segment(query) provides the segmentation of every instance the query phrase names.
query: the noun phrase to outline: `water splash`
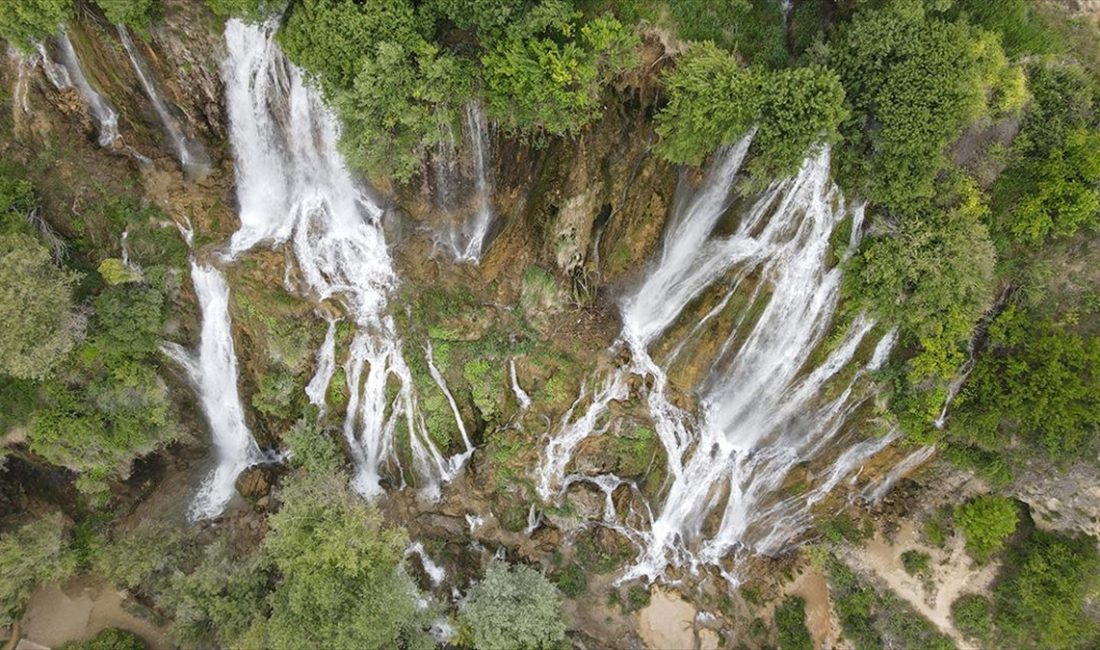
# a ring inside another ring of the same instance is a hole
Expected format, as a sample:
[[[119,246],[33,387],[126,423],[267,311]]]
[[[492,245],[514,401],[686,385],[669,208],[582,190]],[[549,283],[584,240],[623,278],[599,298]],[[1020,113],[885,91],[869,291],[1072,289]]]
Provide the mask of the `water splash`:
[[[194,354],[174,343],[165,343],[162,350],[185,369],[199,396],[203,411],[211,429],[217,464],[204,481],[190,508],[189,514],[193,521],[219,516],[234,494],[236,477],[246,468],[261,461],[263,457],[246,423],[237,385],[238,369],[233,342],[228,306],[229,288],[223,276],[216,268],[202,265],[192,260],[191,277],[201,310],[202,322],[199,350]]]
[[[146,63],[138,51],[125,25],[117,25],[116,29],[134,70],[144,91],[158,116],[166,133],[170,139],[178,161],[185,174],[192,176],[200,176],[209,170],[210,161],[202,147],[197,141],[187,136],[183,127],[172,112],[154,80],[153,76]]]
[[[465,182],[463,176],[464,172],[454,140],[454,135],[449,126],[437,152],[434,163],[437,187],[437,199],[449,212],[453,212],[444,243],[456,260],[462,262],[478,263],[483,253],[493,220],[492,201],[492,187],[490,181],[488,159],[489,134],[487,121],[478,101],[466,104],[463,116],[463,129],[472,167],[468,172],[473,194],[466,198],[465,204],[455,207],[460,195],[459,186]]]
[[[241,225],[230,241],[229,254],[234,257],[259,244],[288,245],[295,255],[300,289],[318,301],[331,300],[342,305],[356,329],[344,365],[348,402],[343,429],[357,472],[352,486],[367,497],[380,493],[385,469],[403,485],[409,475],[428,498],[438,498],[440,484],[454,478],[468,459],[471,445],[464,435],[465,451],[446,458],[432,441],[423,418],[393,318],[388,314],[389,296],[398,284],[381,225],[383,211],[349,172],[337,150],[338,128],[334,114],[325,106],[319,93],[308,85],[302,71],[288,62],[273,38],[278,24],[250,25],[231,19],[224,30],[228,53],[223,65]],[[321,401],[333,374],[324,367],[335,356],[328,336],[319,353],[319,371],[310,384],[310,400]],[[397,447],[397,438],[407,439],[413,467],[402,468]]]
[[[865,399],[858,380],[885,363],[897,335],[892,331],[878,339],[867,363],[857,359],[874,329],[874,322],[859,315],[816,357],[832,327],[842,272],[830,263],[830,235],[849,214],[829,175],[829,151],[807,160],[796,177],[772,184],[740,217],[732,235],[713,235],[719,220],[731,207],[735,181],[752,135],[715,156],[699,189],[681,181],[663,247],[637,288],[621,302],[623,333],[616,347],[629,349],[630,362],[612,373],[579,418],[573,414],[587,398],[583,393],[549,443],[539,473],[539,492],[545,499],[555,494],[563,471],[580,440],[608,429],[603,417],[611,401],[625,398],[624,374],[651,378],[645,401],[668,458],[671,485],[649,529],[634,532],[644,552],[622,579],[660,577],[667,566],[716,565],[731,554],[774,554],[786,547],[811,520],[810,510],[848,474],[891,442],[891,437],[850,441],[843,425]],[[650,357],[649,348],[672,328],[691,301],[724,282],[722,298],[680,341],[673,341],[666,364],[680,356],[689,342],[715,326],[734,293],[743,292],[750,279],[753,286],[747,304],[761,307],[750,319],[748,308],[733,320],[698,390],[699,413],[687,413],[668,401],[666,371]],[[825,465],[808,494],[784,496],[784,485],[795,468],[810,464]],[[858,245],[863,208],[855,208],[849,250]]]
[[[57,88],[74,87],[86,103],[98,126],[99,146],[110,147],[119,138],[118,123],[118,114],[102,95],[92,87],[86,76],[70,39],[66,31],[62,29],[56,40],[63,67],[55,67],[43,49],[42,54],[48,77]]]
[[[509,358],[509,368],[511,387],[521,410],[525,410],[529,408],[532,402],[530,397],[527,392],[523,389],[518,380],[514,358]]]

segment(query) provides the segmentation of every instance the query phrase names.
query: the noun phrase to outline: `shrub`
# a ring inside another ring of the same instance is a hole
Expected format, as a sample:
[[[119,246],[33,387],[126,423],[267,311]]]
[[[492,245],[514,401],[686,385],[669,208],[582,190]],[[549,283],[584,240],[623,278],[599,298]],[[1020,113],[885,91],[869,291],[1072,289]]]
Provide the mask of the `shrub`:
[[[34,43],[55,34],[60,26],[65,23],[73,16],[74,10],[73,0],[6,0],[0,3],[0,36],[17,47],[26,51],[32,49]]]
[[[104,629],[87,641],[73,641],[62,644],[59,650],[145,650],[149,647],[141,638],[132,632],[113,627]]]
[[[565,625],[561,618],[562,597],[552,583],[536,570],[525,566],[510,566],[495,560],[489,566],[482,581],[470,589],[459,610],[459,621],[473,645],[481,650],[507,650],[518,647],[537,649],[556,648],[565,642]]]
[[[302,479],[284,488],[282,508],[270,518],[271,531],[264,541],[264,551],[281,578],[268,598],[270,617],[263,625],[265,644],[278,647],[376,648],[431,646],[415,601],[416,589],[403,564],[407,539],[403,529],[385,527],[377,509],[346,491],[342,477],[318,477]]]
[[[794,173],[802,160],[814,147],[837,139],[837,126],[844,119],[843,90],[835,74],[821,67],[807,67],[771,72],[741,67],[735,57],[708,43],[692,45],[665,82],[669,95],[668,103],[657,116],[657,132],[662,136],[656,150],[669,161],[698,164],[717,147],[734,143],[755,126],[757,130],[753,145],[754,156],[751,169],[754,175],[765,180]]]
[[[992,633],[992,624],[991,603],[987,597],[977,594],[968,594],[960,597],[953,602],[951,606],[952,619],[956,627],[969,638],[989,643]]]
[[[1003,548],[1005,539],[1015,531],[1019,519],[1017,505],[1010,498],[987,495],[978,497],[956,507],[954,515],[955,522],[966,538],[966,546],[980,562],[986,562],[992,554]]]
[[[994,620],[1004,647],[1025,647],[1057,649],[1095,647],[1098,639],[1097,624],[1085,610],[1086,602],[1096,594],[1096,577],[1100,571],[1095,539],[1085,537],[1074,539],[1036,529],[1025,542],[1009,551],[1002,577],[995,589]]]
[[[800,597],[790,596],[784,600],[782,604],[775,610],[775,623],[778,630],[778,643],[780,650],[810,650],[814,648],[813,640],[806,626],[805,600]]]
[[[5,324],[0,330],[0,372],[24,379],[40,379],[46,377],[72,348],[81,332],[82,322],[73,311],[71,292],[77,276],[54,265],[47,250],[31,237],[23,234],[0,235],[0,319]]]
[[[109,21],[115,24],[123,24],[140,31],[144,31],[148,29],[153,20],[157,18],[161,9],[159,0],[95,0],[96,4],[101,8]]]
[[[910,549],[902,553],[901,558],[904,569],[910,576],[924,575],[929,572],[931,565],[931,557],[926,553],[914,549]]]
[[[571,563],[551,576],[551,580],[561,591],[568,598],[578,598],[587,592],[587,575],[585,570],[579,565],[575,563]]]
[[[913,3],[897,3],[881,9],[863,9],[838,32],[829,55],[829,64],[839,75],[852,111],[841,132],[847,142],[837,162],[845,180],[863,190],[869,200],[900,209],[914,199],[932,197],[934,190],[933,180],[944,164],[944,149],[954,140],[967,121],[982,111],[987,93],[982,79],[989,76],[989,70],[982,67],[981,36],[967,24],[930,18]]]
[[[541,12],[533,12],[524,26],[510,31],[508,37],[490,45],[481,57],[485,87],[486,112],[490,117],[507,129],[526,134],[560,134],[575,133],[596,118],[602,110],[599,99],[603,85],[636,62],[635,51],[639,41],[632,31],[610,16],[598,17],[578,28],[567,13],[556,15],[547,21]]]
[[[63,520],[60,512],[49,515],[41,517],[10,532],[0,535],[0,575],[4,576],[0,583],[0,627],[7,627],[18,621],[33,590],[40,583],[65,578],[74,568],[74,559],[67,551]]]
[[[128,534],[116,534],[111,541],[96,548],[92,560],[93,568],[117,586],[124,589],[149,588],[154,575],[164,573],[174,565],[185,538],[182,532],[165,524],[144,521]]]

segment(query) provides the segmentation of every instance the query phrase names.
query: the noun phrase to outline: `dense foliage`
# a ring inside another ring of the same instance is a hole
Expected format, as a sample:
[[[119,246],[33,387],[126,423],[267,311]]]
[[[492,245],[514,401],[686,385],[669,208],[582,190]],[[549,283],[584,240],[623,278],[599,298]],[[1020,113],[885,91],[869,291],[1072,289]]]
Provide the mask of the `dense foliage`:
[[[843,106],[844,91],[834,73],[821,67],[803,67],[770,72],[758,69],[741,67],[735,57],[708,43],[693,46],[666,80],[670,100],[657,118],[657,131],[663,137],[657,148],[661,155],[674,162],[698,164],[717,146],[731,144],[755,129],[753,148],[755,155],[750,167],[753,174],[765,180],[794,173],[805,156],[818,146],[836,140],[838,125],[846,115]]]
[[[73,0],[6,0],[0,4],[0,36],[22,50],[29,51],[34,43],[56,33],[59,27],[71,18],[75,9]]]
[[[992,554],[1002,549],[1006,538],[1015,531],[1018,521],[1017,505],[1010,499],[991,495],[977,497],[956,507],[954,515],[955,523],[965,536],[967,548],[981,563],[987,561]]]
[[[32,591],[38,583],[65,578],[73,568],[73,556],[67,552],[66,534],[63,517],[58,513],[40,517],[12,531],[0,534],[0,575],[4,576],[0,584],[0,627],[7,627],[19,619]]]
[[[147,30],[151,23],[156,20],[161,10],[160,0],[95,0],[96,4],[102,9],[107,19],[113,24],[123,24],[138,30]]]
[[[814,648],[813,640],[806,626],[805,600],[800,597],[789,597],[775,610],[775,622],[778,632],[779,650],[810,650]]]
[[[565,627],[560,611],[562,598],[556,587],[538,571],[525,566],[509,566],[501,562],[493,562],[489,566],[482,581],[471,589],[459,610],[459,620],[467,632],[473,647],[485,650],[506,650],[512,648],[550,649],[560,647],[565,639]]]

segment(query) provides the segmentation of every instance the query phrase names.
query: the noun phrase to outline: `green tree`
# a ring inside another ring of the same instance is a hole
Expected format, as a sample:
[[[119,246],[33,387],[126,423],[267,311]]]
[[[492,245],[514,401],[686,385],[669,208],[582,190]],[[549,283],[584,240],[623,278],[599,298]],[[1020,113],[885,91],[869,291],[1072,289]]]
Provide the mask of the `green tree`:
[[[990,325],[989,350],[979,358],[972,374],[956,401],[956,413],[950,422],[949,432],[958,439],[995,451],[1009,447],[1014,436],[1044,451],[1053,459],[1073,459],[1089,453],[1100,422],[1100,338],[1075,331],[1069,324],[1056,322],[1051,316],[1012,304]]]
[[[134,633],[117,628],[105,628],[90,639],[85,641],[71,641],[60,646],[58,650],[146,650],[148,647],[143,640]]]
[[[0,575],[4,576],[0,583],[0,627],[6,627],[18,621],[34,588],[40,583],[65,578],[74,568],[73,556],[68,553],[63,517],[59,512],[47,516],[43,516],[12,531],[0,535]]]
[[[546,133],[556,135],[575,133],[596,118],[602,110],[599,100],[603,85],[635,63],[638,36],[611,16],[598,17],[578,27],[573,20],[557,15],[547,21],[541,12],[532,12],[523,27],[509,31],[508,37],[488,47],[482,59],[486,108],[490,117],[509,130],[530,134]]]
[[[904,207],[913,199],[932,197],[935,177],[944,164],[946,147],[955,139],[968,120],[983,110],[987,91],[982,81],[988,74],[981,57],[984,45],[977,31],[962,22],[947,22],[926,16],[918,3],[895,2],[882,9],[863,9],[838,32],[829,54],[829,64],[841,78],[852,114],[841,131],[847,143],[839,158],[839,167],[847,183],[861,189],[870,200],[896,208]]]
[[[1098,623],[1085,611],[1086,603],[1097,594],[1096,576],[1100,574],[1100,566],[1094,538],[1083,537],[1075,539],[1035,529],[1025,543],[1010,550],[1004,565],[1005,569],[995,589],[994,618],[1003,647],[1062,649],[1095,647],[1098,639]]]
[[[377,510],[346,491],[341,478],[323,476],[294,482],[284,490],[281,510],[270,518],[271,531],[264,542],[264,551],[281,578],[268,598],[271,614],[263,626],[267,643],[278,648],[426,648],[434,646],[423,629],[423,619],[415,603],[416,590],[403,565],[407,537],[402,529],[385,527]]]
[[[5,324],[0,333],[0,371],[18,378],[39,379],[47,376],[73,347],[82,330],[82,320],[73,311],[71,292],[77,276],[54,265],[48,251],[30,236],[19,234],[0,235],[0,318]]]
[[[780,650],[813,650],[814,646],[812,638],[806,626],[805,600],[800,597],[791,596],[785,599],[781,605],[775,610],[775,623],[778,630]]]
[[[471,588],[459,610],[459,620],[474,647],[484,650],[506,650],[514,648],[546,649],[561,647],[565,641],[565,625],[561,618],[562,596],[555,586],[537,570],[524,566],[510,566],[495,560],[489,566],[482,581]]]
[[[956,627],[968,637],[986,643],[990,641],[992,634],[992,618],[991,603],[988,597],[978,594],[966,594],[954,601],[951,606],[951,616]]]
[[[890,234],[867,239],[851,260],[844,279],[846,293],[858,307],[868,309],[900,325],[905,335],[919,345],[919,354],[911,362],[911,375],[915,378],[952,376],[964,359],[963,345],[991,298],[995,253],[983,220],[987,212],[975,188],[964,180],[942,186],[936,201],[919,200],[897,210],[887,225]]]
[[[109,21],[115,24],[123,24],[140,31],[146,31],[154,20],[159,17],[161,11],[160,0],[95,0],[96,4],[101,8]]]
[[[0,3],[0,36],[22,50],[30,51],[35,43],[55,34],[62,25],[72,18],[74,10],[73,0],[6,0]]]
[[[662,138],[657,147],[657,152],[670,161],[697,165],[718,146],[731,144],[756,126],[752,149],[755,155],[749,167],[754,177],[763,180],[794,174],[805,156],[824,143],[837,141],[837,126],[845,117],[843,89],[834,73],[818,66],[787,69],[775,72],[742,67],[734,56],[708,43],[694,45],[680,60],[676,68],[664,81],[670,100],[656,118],[658,135]]]
[[[967,549],[981,562],[987,562],[992,555],[1003,548],[1005,539],[1015,531],[1019,519],[1017,505],[1009,498],[990,495],[985,495],[973,499],[955,508],[954,519],[955,523],[965,536]]]

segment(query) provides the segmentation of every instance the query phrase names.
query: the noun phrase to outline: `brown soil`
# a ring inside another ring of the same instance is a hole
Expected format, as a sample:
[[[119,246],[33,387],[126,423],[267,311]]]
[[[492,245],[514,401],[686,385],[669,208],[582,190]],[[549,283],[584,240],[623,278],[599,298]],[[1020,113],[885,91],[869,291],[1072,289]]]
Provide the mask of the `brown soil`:
[[[51,648],[69,641],[88,640],[106,628],[119,628],[136,634],[153,650],[175,648],[162,628],[127,611],[127,600],[124,595],[94,578],[80,575],[63,583],[40,586],[32,596],[20,625],[22,638]]]

